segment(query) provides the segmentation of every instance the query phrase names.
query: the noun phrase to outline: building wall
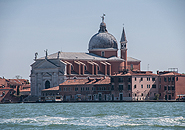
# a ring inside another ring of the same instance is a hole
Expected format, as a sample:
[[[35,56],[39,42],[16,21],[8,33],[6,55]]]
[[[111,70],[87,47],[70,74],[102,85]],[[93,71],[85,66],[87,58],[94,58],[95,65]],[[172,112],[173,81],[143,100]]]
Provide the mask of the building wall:
[[[130,70],[140,70],[140,62],[135,62],[127,61],[127,69]]]
[[[158,94],[158,80],[157,76],[143,75],[139,76],[135,75],[136,76],[132,76],[132,100],[146,100],[151,99],[152,101],[155,97],[155,94]],[[156,80],[151,80],[154,79]],[[154,87],[156,88],[153,88]]]
[[[90,50],[89,53],[93,53],[100,56],[108,58],[114,56],[118,57],[117,56],[117,50],[109,50],[111,51],[107,50],[97,50],[99,51],[95,50]],[[102,52],[104,52],[104,56],[102,56]]]
[[[177,76],[176,75],[175,80],[176,78],[175,83],[175,99],[179,98],[180,97],[176,95],[178,95],[185,94],[185,76]],[[177,77],[178,77],[178,81],[177,78]]]
[[[49,64],[48,63],[47,61],[46,61],[42,63],[33,65],[32,68],[30,77],[31,83],[31,95],[40,96],[41,96],[41,92],[44,88],[45,90],[45,85],[46,81],[49,81],[50,85],[48,86],[51,87],[59,86],[57,85],[65,81],[66,75],[65,77],[66,71],[66,65],[62,63],[61,63],[59,67],[53,66]],[[43,66],[43,64],[48,64],[48,65]],[[42,61],[37,61],[40,62]]]
[[[162,100],[174,100],[175,98],[175,91],[177,90],[172,90],[172,86],[173,87],[176,89],[177,86],[175,84],[176,81],[175,76],[159,76],[159,91],[160,97],[158,97]],[[171,79],[174,78],[174,80]],[[169,80],[170,77],[170,82]]]
[[[112,84],[111,88],[113,88],[111,92],[112,92],[112,95],[114,95],[114,100],[131,100],[132,95],[131,82],[132,84],[131,80],[131,76],[112,76],[111,79],[111,86]],[[130,85],[130,89],[129,87]]]

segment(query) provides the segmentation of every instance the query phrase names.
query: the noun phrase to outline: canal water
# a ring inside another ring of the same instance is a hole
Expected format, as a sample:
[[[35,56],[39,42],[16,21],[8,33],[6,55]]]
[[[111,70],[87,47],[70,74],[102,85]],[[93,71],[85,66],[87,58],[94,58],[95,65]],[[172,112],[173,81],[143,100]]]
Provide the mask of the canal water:
[[[167,130],[174,129],[180,130],[181,129],[185,129],[185,102],[124,102],[120,103],[31,103],[9,104],[0,104],[0,129],[26,129],[30,130],[41,129],[99,129],[131,129],[135,130],[142,129],[140,130],[147,129]]]

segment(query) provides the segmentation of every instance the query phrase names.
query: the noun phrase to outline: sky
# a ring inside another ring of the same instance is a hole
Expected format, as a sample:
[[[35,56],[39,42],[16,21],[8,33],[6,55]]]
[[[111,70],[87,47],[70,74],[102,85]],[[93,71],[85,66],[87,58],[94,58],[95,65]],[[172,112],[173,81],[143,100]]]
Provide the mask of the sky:
[[[101,17],[105,12],[105,24],[106,22],[108,32],[112,34],[117,40],[119,49],[120,47],[120,41],[123,27],[124,27],[128,44],[128,56],[141,60],[141,70],[149,70],[155,73],[157,70],[161,71],[165,71],[169,68],[178,68],[179,73],[185,73],[185,0],[106,0],[54,0],[7,0],[0,0],[0,77],[11,78],[15,78],[16,75],[20,75],[22,78],[29,79],[31,69],[30,65],[34,63],[35,52],[38,52],[38,58],[45,56],[44,50],[48,49],[48,54],[52,54],[59,51],[68,52],[88,52],[88,44],[91,37],[98,32],[101,21]]]

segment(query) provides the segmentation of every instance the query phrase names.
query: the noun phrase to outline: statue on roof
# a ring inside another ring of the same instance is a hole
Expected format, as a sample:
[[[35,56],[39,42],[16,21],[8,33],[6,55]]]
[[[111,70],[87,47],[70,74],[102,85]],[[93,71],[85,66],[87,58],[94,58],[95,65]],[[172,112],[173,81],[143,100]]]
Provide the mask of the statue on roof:
[[[35,61],[37,58],[38,52],[36,52],[35,55]]]
[[[47,52],[48,50],[47,49],[43,51],[46,52],[46,54],[45,58],[47,59],[47,57],[48,53]]]
[[[59,57],[60,51],[58,51],[57,59],[59,59]]]
[[[104,19],[105,15],[104,13],[102,17],[101,15],[102,21],[103,23],[104,21]]]

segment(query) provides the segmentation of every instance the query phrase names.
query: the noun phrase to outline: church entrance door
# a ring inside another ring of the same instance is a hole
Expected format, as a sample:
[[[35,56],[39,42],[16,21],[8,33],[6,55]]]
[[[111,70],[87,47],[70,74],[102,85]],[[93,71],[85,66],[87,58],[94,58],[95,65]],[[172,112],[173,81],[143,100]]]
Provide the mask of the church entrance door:
[[[45,83],[45,89],[51,88],[50,87],[50,82],[47,80]]]

